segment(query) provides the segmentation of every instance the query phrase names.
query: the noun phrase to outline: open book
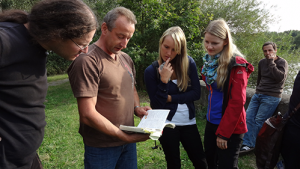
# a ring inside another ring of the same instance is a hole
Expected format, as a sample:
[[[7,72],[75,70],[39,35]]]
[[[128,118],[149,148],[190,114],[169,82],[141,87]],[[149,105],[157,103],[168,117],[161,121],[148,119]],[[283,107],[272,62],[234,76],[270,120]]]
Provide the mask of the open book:
[[[175,124],[171,123],[165,123],[165,122],[170,110],[156,109],[152,110],[148,110],[148,115],[143,117],[141,121],[137,127],[132,126],[128,126],[120,125],[120,129],[124,131],[134,132],[139,133],[149,133],[152,140],[158,140],[158,139],[162,134],[163,128],[166,127],[175,128]]]

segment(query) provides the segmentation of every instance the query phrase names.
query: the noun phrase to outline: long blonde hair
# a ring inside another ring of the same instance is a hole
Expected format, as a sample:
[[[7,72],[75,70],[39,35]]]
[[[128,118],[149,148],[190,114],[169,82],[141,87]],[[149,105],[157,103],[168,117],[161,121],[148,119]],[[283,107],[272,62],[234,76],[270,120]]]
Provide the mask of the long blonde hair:
[[[225,21],[225,20],[221,18],[210,22],[205,31],[205,33],[209,33],[226,41],[227,43],[224,47],[218,60],[217,77],[216,81],[217,83],[217,87],[223,89],[227,76],[228,72],[228,66],[232,57],[235,56],[239,56],[244,58],[244,55],[239,51],[234,43],[233,39],[231,35],[229,27]],[[204,46],[204,42],[205,38],[203,41]]]
[[[171,61],[175,63],[175,72],[177,76],[177,85],[180,90],[181,91],[185,92],[188,86],[189,78],[188,73],[189,59],[188,61],[186,42],[186,38],[184,33],[182,29],[178,26],[174,26],[166,30],[161,37],[159,43],[159,53],[158,62],[160,66],[164,61],[160,55],[161,50],[161,46],[166,36],[171,36],[175,43],[175,52],[177,53],[176,57]]]

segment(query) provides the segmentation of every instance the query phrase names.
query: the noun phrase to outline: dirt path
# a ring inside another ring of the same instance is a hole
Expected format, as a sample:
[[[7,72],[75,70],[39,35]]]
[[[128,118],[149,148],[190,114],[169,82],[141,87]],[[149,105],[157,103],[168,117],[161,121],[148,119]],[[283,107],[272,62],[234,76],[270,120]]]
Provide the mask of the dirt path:
[[[69,81],[68,77],[67,79],[59,80],[48,83],[48,86],[55,86],[65,83]]]

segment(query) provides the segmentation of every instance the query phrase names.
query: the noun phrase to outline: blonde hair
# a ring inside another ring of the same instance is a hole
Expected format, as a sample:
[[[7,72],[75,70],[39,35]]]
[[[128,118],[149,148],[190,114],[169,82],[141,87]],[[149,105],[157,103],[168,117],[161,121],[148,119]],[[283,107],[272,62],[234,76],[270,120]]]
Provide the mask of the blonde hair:
[[[218,60],[217,77],[216,81],[217,83],[217,87],[223,89],[227,76],[228,72],[228,66],[232,57],[235,56],[239,56],[244,58],[244,56],[237,48],[231,35],[229,27],[225,21],[225,20],[221,18],[210,22],[206,29],[204,33],[209,33],[226,41],[227,43],[224,47]],[[203,41],[203,46],[204,44],[205,38]]]
[[[174,26],[166,30],[161,37],[159,43],[159,53],[158,62],[160,66],[164,61],[160,55],[161,50],[161,46],[166,36],[171,36],[174,41],[175,45],[175,49],[174,49],[177,54],[175,58],[171,61],[175,63],[175,72],[177,76],[177,85],[180,90],[181,91],[185,92],[188,86],[189,78],[188,73],[189,59],[188,61],[186,42],[186,38],[184,33],[182,29],[178,26]]]

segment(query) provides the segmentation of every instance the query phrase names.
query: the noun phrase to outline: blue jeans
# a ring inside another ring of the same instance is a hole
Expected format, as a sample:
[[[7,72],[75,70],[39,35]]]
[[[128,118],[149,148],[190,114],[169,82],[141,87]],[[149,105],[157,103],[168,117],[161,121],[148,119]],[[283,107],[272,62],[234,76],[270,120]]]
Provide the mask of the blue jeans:
[[[281,99],[281,98],[266,95],[260,94],[254,94],[250,102],[246,112],[246,120],[248,131],[244,136],[243,141],[243,145],[246,145],[250,147],[255,147],[256,139],[257,136],[263,124],[268,118],[272,116],[278,105]]]
[[[131,144],[126,144],[121,146],[111,147],[92,147],[85,145],[85,149],[84,160],[85,169],[119,169],[124,168],[133,169],[137,169],[137,160],[136,147],[136,143],[129,143]]]

